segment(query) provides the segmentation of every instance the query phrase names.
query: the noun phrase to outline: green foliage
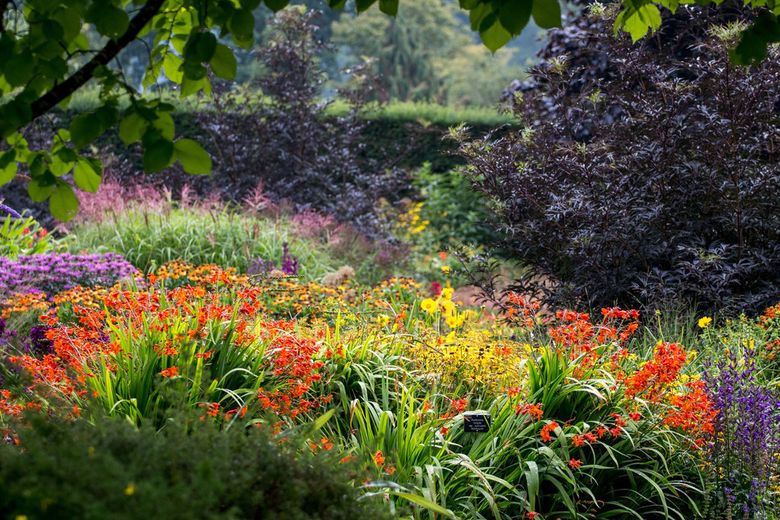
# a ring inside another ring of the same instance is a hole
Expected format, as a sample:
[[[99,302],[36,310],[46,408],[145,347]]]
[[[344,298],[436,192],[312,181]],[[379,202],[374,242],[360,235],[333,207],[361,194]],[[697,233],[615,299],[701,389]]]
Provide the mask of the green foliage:
[[[457,170],[441,173],[433,173],[427,162],[414,176],[413,183],[423,200],[421,218],[430,223],[424,232],[427,241],[428,251],[443,250],[456,243],[477,244],[491,243],[495,238],[494,232],[486,223],[489,217],[486,198],[472,189],[470,181]]]
[[[64,242],[71,251],[96,251],[117,252],[138,268],[149,272],[170,261],[181,260],[198,265],[212,263],[225,267],[233,267],[244,273],[256,259],[269,260],[279,264],[284,243],[289,241],[290,253],[299,259],[301,267],[299,275],[306,279],[318,279],[338,266],[333,258],[316,242],[299,238],[283,219],[257,218],[225,210],[214,212],[175,209],[158,215],[150,210],[124,212],[102,222],[90,222],[78,225]]]
[[[388,516],[377,502],[356,500],[358,494],[350,482],[358,477],[349,466],[339,465],[335,457],[322,452],[316,456],[294,450],[298,442],[277,443],[263,430],[253,428],[248,431],[237,428],[221,431],[211,423],[179,418],[168,423],[159,432],[144,426],[139,430],[123,420],[99,418],[93,425],[82,420],[64,421],[36,416],[16,431],[22,446],[0,443],[0,516],[7,518],[55,519],[64,518],[101,519],[184,518],[223,519],[309,519],[384,518]]]
[[[45,229],[41,227],[37,221],[30,217],[21,219],[15,219],[8,215],[0,221],[0,256],[13,258],[20,255],[41,254],[53,249],[53,245],[50,237]]]
[[[738,44],[731,52],[732,61],[741,65],[749,65],[757,63],[765,59],[767,55],[767,49],[771,44],[780,42],[780,22],[778,18],[780,11],[780,4],[775,0],[746,0],[742,3],[757,10],[757,16],[749,27],[741,31],[740,40]],[[662,19],[660,7],[667,9],[674,14],[681,4],[689,3],[676,0],[623,0],[621,4],[622,8],[615,21],[614,28],[615,32],[622,30],[630,34],[634,42],[657,30],[661,25]],[[721,5],[722,1],[714,0],[696,3],[702,5],[714,4]]]
[[[452,104],[490,106],[498,101],[502,87],[523,74],[519,66],[509,64],[514,54],[507,48],[493,56],[484,46],[474,43],[464,29],[466,25],[459,17],[457,6],[453,3],[445,3],[435,0],[417,0],[401,7],[397,18],[387,18],[376,10],[357,17],[344,16],[333,25],[333,42],[347,49],[353,62],[360,63],[367,60],[380,88],[378,95],[405,101],[436,101]]]

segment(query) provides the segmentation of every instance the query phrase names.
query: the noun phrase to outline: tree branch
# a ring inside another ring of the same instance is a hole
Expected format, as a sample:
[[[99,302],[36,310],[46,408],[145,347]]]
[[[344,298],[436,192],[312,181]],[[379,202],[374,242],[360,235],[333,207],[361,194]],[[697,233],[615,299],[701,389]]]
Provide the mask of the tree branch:
[[[46,113],[89,81],[98,67],[106,65],[117,56],[119,52],[132,42],[146,25],[160,10],[166,0],[149,0],[131,20],[125,33],[116,39],[109,40],[103,48],[88,62],[64,81],[55,85],[50,91],[40,97],[31,104],[32,116],[33,120]]]

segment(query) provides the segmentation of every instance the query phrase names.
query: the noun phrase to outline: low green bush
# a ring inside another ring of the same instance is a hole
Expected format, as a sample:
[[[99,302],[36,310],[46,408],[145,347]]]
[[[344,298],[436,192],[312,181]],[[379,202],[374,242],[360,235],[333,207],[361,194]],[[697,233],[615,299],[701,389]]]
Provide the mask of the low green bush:
[[[114,419],[100,419],[93,425],[83,420],[61,421],[38,416],[17,431],[19,445],[0,443],[0,518],[34,519],[141,519],[154,518],[177,519],[313,519],[386,518],[381,504],[358,500],[359,493],[351,483],[359,476],[347,465],[339,465],[336,453],[320,452],[316,455],[294,449],[296,442],[276,443],[265,431],[256,428],[221,431],[210,423],[196,420],[171,422],[159,431],[148,428],[137,429],[126,421]]]

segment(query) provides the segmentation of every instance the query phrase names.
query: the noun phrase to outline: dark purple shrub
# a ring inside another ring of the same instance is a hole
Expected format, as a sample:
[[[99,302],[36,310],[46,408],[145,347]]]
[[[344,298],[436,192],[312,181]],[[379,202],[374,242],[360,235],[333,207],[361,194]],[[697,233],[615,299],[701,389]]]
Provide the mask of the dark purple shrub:
[[[755,350],[748,347],[741,356],[733,352],[704,372],[711,399],[718,412],[715,422],[715,432],[707,446],[707,455],[714,480],[708,505],[713,517],[722,518],[728,512],[729,517],[764,518],[779,505],[771,495],[770,490],[780,472],[780,393],[762,380]]]
[[[394,201],[408,185],[405,175],[392,167],[397,158],[388,153],[386,157],[368,156],[364,152],[365,145],[364,130],[369,123],[357,116],[364,103],[363,89],[342,93],[342,98],[351,102],[350,110],[340,115],[329,114],[320,94],[326,77],[320,67],[319,56],[325,45],[318,36],[317,11],[302,12],[286,10],[276,14],[268,24],[267,40],[258,51],[258,57],[265,67],[265,73],[254,83],[245,88],[227,92],[217,92],[214,109],[198,111],[194,125],[207,132],[206,141],[215,158],[215,170],[210,179],[189,179],[199,191],[231,191],[228,197],[240,199],[262,182],[269,195],[277,201],[288,200],[299,210],[315,209],[335,216],[342,221],[352,222],[365,232],[376,229],[374,206],[381,197]],[[262,91],[262,101],[252,99]]]
[[[132,279],[137,276],[138,270],[120,255],[112,253],[102,254],[76,255],[68,253],[48,254],[24,255],[14,259],[0,256],[0,298],[7,297],[15,293],[43,292],[51,295],[80,285],[85,287],[100,286],[110,287],[120,280]]]
[[[773,302],[780,289],[780,136],[778,86],[780,82],[780,61],[777,49],[760,65],[747,69],[730,64],[727,50],[736,31],[722,26],[744,17],[740,11],[725,6],[720,9],[679,8],[675,16],[666,16],[660,32],[633,45],[627,36],[614,36],[609,6],[584,12],[570,27],[553,32],[543,56],[547,62],[533,70],[532,79],[511,94],[513,108],[524,128],[462,145],[461,150],[469,161],[468,171],[476,186],[496,203],[505,249],[534,268],[534,282],[516,288],[534,293],[543,289],[559,300],[577,300],[595,305],[651,303],[661,304],[666,300],[693,300],[705,308],[759,310]]]

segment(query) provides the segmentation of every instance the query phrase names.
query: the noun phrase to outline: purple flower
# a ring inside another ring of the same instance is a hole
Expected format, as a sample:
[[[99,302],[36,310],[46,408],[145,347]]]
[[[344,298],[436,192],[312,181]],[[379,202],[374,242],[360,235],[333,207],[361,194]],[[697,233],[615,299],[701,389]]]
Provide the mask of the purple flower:
[[[0,299],[16,293],[42,292],[50,295],[79,285],[87,287],[104,286],[111,286],[119,281],[138,277],[138,270],[118,254],[73,255],[68,253],[46,254],[24,255],[17,258],[0,257]]]
[[[299,264],[298,259],[292,256],[289,251],[288,244],[285,242],[283,245],[282,266],[282,270],[286,275],[294,276],[298,274]]]
[[[0,203],[0,212],[2,212],[10,215],[15,218],[19,219],[24,218],[20,214],[13,209],[8,206],[4,204]]]
[[[735,353],[731,353],[714,366],[709,366],[704,374],[710,396],[718,412],[715,422],[715,432],[708,445],[708,455],[718,477],[718,487],[716,491],[726,503],[745,514],[757,514],[765,509],[772,477],[780,472],[780,465],[776,456],[780,448],[780,395],[760,379],[761,375],[755,360],[755,350],[748,348],[741,359]]]

